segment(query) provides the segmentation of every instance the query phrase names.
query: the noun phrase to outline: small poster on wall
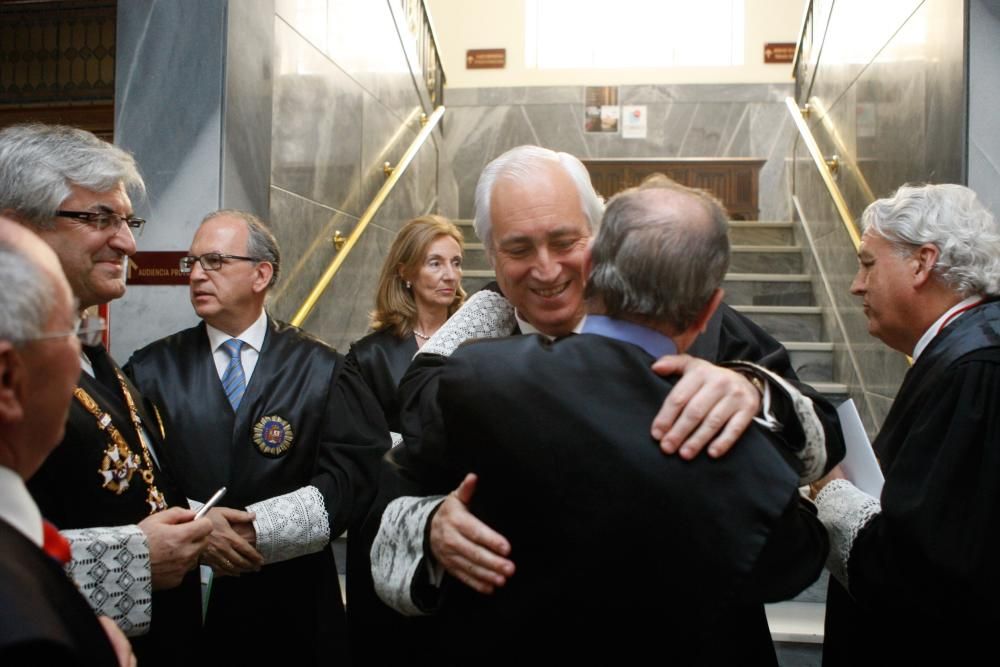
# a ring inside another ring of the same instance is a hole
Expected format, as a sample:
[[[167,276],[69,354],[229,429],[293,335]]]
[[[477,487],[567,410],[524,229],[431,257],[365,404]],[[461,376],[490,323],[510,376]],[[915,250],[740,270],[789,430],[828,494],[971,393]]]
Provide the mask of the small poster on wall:
[[[622,138],[630,138],[643,139],[647,137],[647,107],[644,105],[624,105],[622,108]]]
[[[586,132],[605,133],[615,133],[619,132],[620,110],[618,102],[618,88],[614,86],[603,86],[591,87],[587,86],[585,90],[584,128]]]

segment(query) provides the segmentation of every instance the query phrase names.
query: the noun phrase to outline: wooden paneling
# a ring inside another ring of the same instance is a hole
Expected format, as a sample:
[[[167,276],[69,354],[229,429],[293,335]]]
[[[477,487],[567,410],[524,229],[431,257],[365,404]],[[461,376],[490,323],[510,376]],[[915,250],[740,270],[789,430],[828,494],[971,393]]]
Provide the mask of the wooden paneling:
[[[602,159],[582,160],[590,173],[592,182],[598,193],[607,198],[624,189],[638,185],[647,177],[656,173],[664,174],[682,185],[705,189],[718,197],[728,211],[732,219],[743,220],[755,220],[759,218],[758,189],[759,171],[766,160],[746,158],[691,158],[663,160],[652,159],[634,160]]]

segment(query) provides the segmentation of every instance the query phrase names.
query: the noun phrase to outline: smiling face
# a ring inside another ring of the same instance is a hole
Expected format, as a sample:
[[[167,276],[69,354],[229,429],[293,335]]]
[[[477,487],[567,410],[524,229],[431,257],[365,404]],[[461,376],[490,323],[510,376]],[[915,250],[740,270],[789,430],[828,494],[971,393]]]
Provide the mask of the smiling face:
[[[190,274],[190,299],[196,313],[209,324],[232,336],[239,335],[260,316],[272,271],[270,263],[233,259],[223,259],[219,270],[206,271],[195,261]],[[227,255],[248,256],[249,229],[244,221],[231,215],[221,215],[204,222],[199,228],[190,246],[190,254],[196,256],[214,252]]]
[[[404,278],[412,283],[412,292],[418,312],[442,312],[447,318],[447,309],[453,302],[462,277],[462,249],[454,238],[443,235],[437,237],[428,247],[422,262],[415,274]]]
[[[851,285],[851,293],[862,297],[864,312],[868,320],[868,332],[893,348],[910,354],[923,331],[922,320],[916,316],[914,309],[910,307],[916,259],[902,256],[889,241],[877,234],[865,231],[858,254],[859,260],[859,269]]]
[[[57,217],[53,228],[38,230],[38,234],[56,253],[75,296],[81,308],[107,303],[122,296],[125,291],[125,259],[136,252],[135,239],[126,223],[101,230],[80,220]],[[71,186],[71,195],[62,202],[60,210],[88,212],[112,212],[124,217],[133,214],[132,206],[123,185],[119,184],[116,188],[103,192],[95,192],[75,185]]]
[[[560,166],[553,164],[539,177],[523,182],[499,178],[494,187],[491,200],[492,241],[497,281],[504,294],[516,308],[520,316],[544,333],[555,336],[571,333],[586,311],[583,296],[585,278],[584,267],[585,252],[591,234],[586,216],[582,208],[579,193],[572,179]]]

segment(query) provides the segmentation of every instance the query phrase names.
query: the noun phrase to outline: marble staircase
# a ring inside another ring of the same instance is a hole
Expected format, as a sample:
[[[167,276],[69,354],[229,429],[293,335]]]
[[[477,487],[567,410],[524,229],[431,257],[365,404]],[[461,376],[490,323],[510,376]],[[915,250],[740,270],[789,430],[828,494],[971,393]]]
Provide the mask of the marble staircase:
[[[802,247],[796,244],[792,222],[734,221],[730,223],[731,265],[723,284],[726,302],[745,315],[785,345],[798,376],[837,404],[847,396],[847,386],[834,380],[833,347],[824,328],[821,311],[814,298],[812,277],[804,272]],[[793,600],[766,607],[780,665],[820,665],[827,578],[825,571],[818,581]],[[471,220],[456,220],[466,240],[463,281],[466,291],[471,294],[494,279],[482,244],[476,239]]]

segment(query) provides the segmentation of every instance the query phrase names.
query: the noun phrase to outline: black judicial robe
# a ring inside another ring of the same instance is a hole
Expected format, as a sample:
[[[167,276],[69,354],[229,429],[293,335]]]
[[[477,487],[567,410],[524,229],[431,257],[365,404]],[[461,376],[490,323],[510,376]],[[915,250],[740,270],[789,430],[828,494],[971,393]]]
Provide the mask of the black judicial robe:
[[[434,619],[425,617],[405,617],[383,603],[376,595],[371,574],[370,551],[378,526],[375,522],[352,527],[348,540],[347,591],[347,615],[351,639],[352,658],[355,664],[423,664],[433,662],[438,652],[431,647],[434,628]],[[379,402],[391,431],[400,432],[398,385],[418,349],[414,334],[401,339],[388,328],[369,334],[353,343],[346,358],[348,364],[355,366]],[[385,641],[385,636],[393,636],[393,641]]]
[[[149,516],[150,507],[146,499],[147,487],[137,470],[129,487],[121,496],[103,487],[99,471],[109,441],[104,432],[99,429],[96,418],[74,398],[71,405],[64,439],[26,484],[44,516],[62,529],[74,529],[135,524]],[[130,638],[137,657],[145,665],[200,664],[201,605],[199,576],[196,568],[187,574],[180,585],[174,589],[154,591],[152,597],[152,620],[148,634]],[[119,367],[102,346],[86,347],[96,378],[82,372],[78,383],[110,417],[133,453],[141,455],[142,448],[135,430],[115,370]],[[155,484],[163,494],[169,506],[187,506],[184,494],[179,491],[172,481],[156,414],[136,388],[126,380],[141,420],[157,454],[160,466],[155,466]]]
[[[238,410],[234,415],[217,374],[204,323],[158,341],[136,352],[126,367],[139,387],[164,410],[170,437],[166,445],[187,496],[203,501],[223,484],[229,490],[222,504],[237,508],[312,485],[322,493],[330,520],[331,539],[367,513],[373,498],[379,459],[388,447],[388,432],[380,408],[360,377],[333,348],[296,328],[271,318],[256,366]],[[261,571],[236,578],[219,577],[214,580],[206,622],[206,637],[225,664],[258,664],[278,659],[279,664],[324,664],[345,653],[346,639],[344,612],[333,552],[326,550],[264,567]],[[287,420],[294,435],[290,448],[278,457],[265,456],[254,442],[254,427],[272,415]]]
[[[112,647],[94,612],[59,565],[35,544],[8,523],[0,519],[0,549],[4,555],[0,562],[0,663],[6,667],[25,665],[96,666],[116,667],[118,663]]]
[[[907,373],[873,446],[886,476],[881,498],[882,511],[858,532],[848,563],[849,594],[832,579],[828,602],[824,665],[910,664],[973,664],[992,653],[998,619],[997,600],[1000,595],[1000,571],[996,566],[1000,548],[1000,302],[993,301],[966,312],[935,337]]]
[[[356,365],[363,378],[381,405],[390,430],[396,432],[400,432],[399,416],[399,404],[397,396],[397,388],[418,349],[414,334],[401,339],[393,333],[391,329],[384,329],[369,334],[353,343],[347,356],[347,363]]]
[[[446,590],[440,614],[456,661],[471,651],[497,665],[528,656],[565,663],[606,664],[651,658],[673,664],[777,664],[761,603],[791,597],[815,580],[823,566],[828,546],[824,529],[797,493],[798,474],[758,427],[751,427],[727,456],[717,460],[702,456],[690,461],[664,456],[649,435],[649,426],[674,382],[650,371],[653,358],[636,345],[586,333],[551,342],[538,335],[479,341],[460,347],[444,365],[432,389],[437,401],[425,405],[422,446],[403,450],[412,468],[421,470],[429,493],[451,491],[470,470],[480,476],[471,511],[510,540],[517,573],[491,596],[482,596],[459,584]]]

